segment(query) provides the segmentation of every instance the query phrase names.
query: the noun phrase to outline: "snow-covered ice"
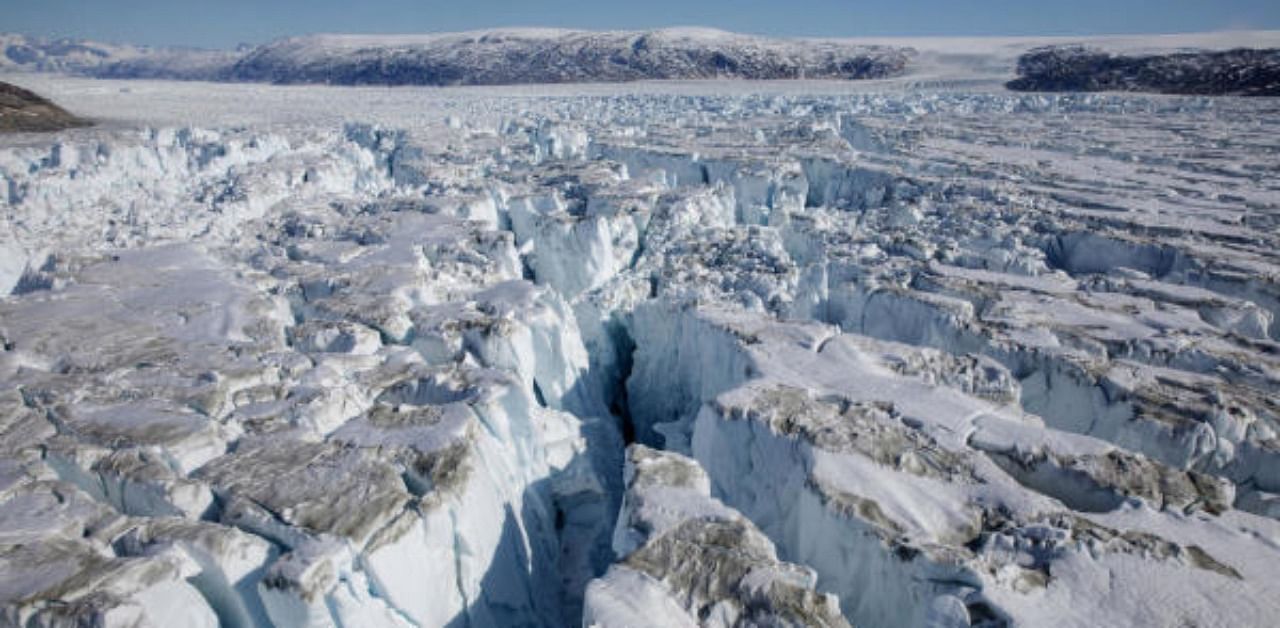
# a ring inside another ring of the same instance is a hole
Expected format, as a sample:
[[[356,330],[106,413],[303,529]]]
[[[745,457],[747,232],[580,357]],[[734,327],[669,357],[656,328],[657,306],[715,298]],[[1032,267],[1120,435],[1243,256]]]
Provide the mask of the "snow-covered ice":
[[[1280,609],[1280,120],[1269,100],[1007,93],[992,83],[923,86],[921,77],[867,84],[722,82],[467,89],[282,87],[82,79],[28,74],[10,77],[99,122],[95,128],[0,138],[0,623],[11,625],[205,626],[1269,625]],[[921,54],[965,56],[955,42]]]

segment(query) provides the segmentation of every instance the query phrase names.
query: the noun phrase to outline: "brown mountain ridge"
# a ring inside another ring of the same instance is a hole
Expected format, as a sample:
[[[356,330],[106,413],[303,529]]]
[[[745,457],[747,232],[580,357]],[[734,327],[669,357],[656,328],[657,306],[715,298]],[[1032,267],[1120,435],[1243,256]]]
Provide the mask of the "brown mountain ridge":
[[[91,123],[77,117],[48,100],[28,90],[8,83],[0,82],[0,132],[19,132],[56,131],[74,127],[87,126]]]

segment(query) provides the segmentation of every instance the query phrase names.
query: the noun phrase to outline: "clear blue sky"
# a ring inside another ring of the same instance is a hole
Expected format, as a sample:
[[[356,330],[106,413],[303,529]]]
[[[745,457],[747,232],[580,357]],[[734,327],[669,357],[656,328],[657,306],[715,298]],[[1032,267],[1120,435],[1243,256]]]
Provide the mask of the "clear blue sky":
[[[381,33],[452,31],[503,26],[556,26],[576,28],[645,28],[676,25],[699,25],[760,34],[805,36],[978,35],[1064,35],[1175,32],[1249,28],[1280,29],[1280,0],[989,0],[790,0],[779,2],[754,2],[750,0],[636,0],[628,3],[597,0],[93,0],[0,0],[0,32],[99,39],[105,41],[226,48],[241,43],[258,43],[282,36],[322,32]]]

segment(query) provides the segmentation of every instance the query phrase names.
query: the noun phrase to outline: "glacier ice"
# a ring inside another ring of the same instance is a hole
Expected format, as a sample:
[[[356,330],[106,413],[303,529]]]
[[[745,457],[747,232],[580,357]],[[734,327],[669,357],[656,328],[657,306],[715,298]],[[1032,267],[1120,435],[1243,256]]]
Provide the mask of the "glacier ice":
[[[728,626],[745,625],[807,626],[847,626],[834,596],[813,591],[816,576],[811,569],[779,561],[772,543],[749,520],[711,496],[711,481],[695,461],[672,452],[658,452],[636,443],[627,449],[626,492],[619,512],[613,547],[620,561],[588,586],[583,626],[682,625]]]
[[[1265,624],[1278,610],[1275,538],[1280,538],[1280,322],[1275,123],[1259,101],[1085,94],[1015,94],[974,89],[837,89],[819,84],[583,87],[580,92],[458,91],[203,86],[207,100],[185,102],[192,85],[145,81],[124,92],[82,79],[42,77],[51,88],[121,118],[93,129],[0,139],[0,624],[297,626],[964,625]],[[138,109],[151,118],[145,125],[118,112]]]

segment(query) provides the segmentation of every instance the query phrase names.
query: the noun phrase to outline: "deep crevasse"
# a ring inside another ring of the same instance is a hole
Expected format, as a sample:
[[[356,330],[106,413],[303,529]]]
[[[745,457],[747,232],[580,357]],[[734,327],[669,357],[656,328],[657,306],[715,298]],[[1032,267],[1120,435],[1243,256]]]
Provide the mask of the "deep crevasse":
[[[958,96],[690,100],[639,97],[484,104],[493,117],[399,131],[367,124],[326,132],[153,132],[104,152],[110,140],[5,153],[9,208],[28,212],[7,225],[7,276],[20,290],[2,306],[10,485],[0,509],[18,541],[55,540],[6,555],[6,564],[65,563],[81,580],[36,584],[5,603],[6,618],[39,626],[67,615],[111,622],[357,625],[555,625],[576,622],[586,589],[586,619],[604,625],[634,621],[634,599],[704,626],[782,617],[779,601],[803,600],[813,622],[836,603],[854,624],[1096,623],[1100,618],[1202,616],[1224,604],[1239,622],[1268,615],[1270,521],[1245,512],[1274,513],[1273,409],[1265,400],[1276,379],[1264,346],[1274,317],[1274,281],[1239,279],[1249,251],[1217,260],[1187,242],[1253,237],[1187,222],[1163,250],[1046,192],[1023,165],[1002,153],[983,117],[1021,112],[1034,124],[1066,110],[1105,128],[1111,99]],[[623,435],[686,454],[657,453],[653,479],[635,470],[650,454],[634,445],[624,486]],[[1204,115],[1204,109],[1140,103],[1156,119]],[[1072,130],[1054,129],[1052,153],[1082,155]],[[1199,582],[1215,582],[1229,604],[1197,596]],[[1149,606],[1163,586],[1180,594],[1169,606]],[[920,116],[946,116],[951,125],[913,126]],[[57,205],[86,209],[72,221]],[[77,604],[51,608],[50,594]],[[1105,230],[1107,238],[1061,235]]]

